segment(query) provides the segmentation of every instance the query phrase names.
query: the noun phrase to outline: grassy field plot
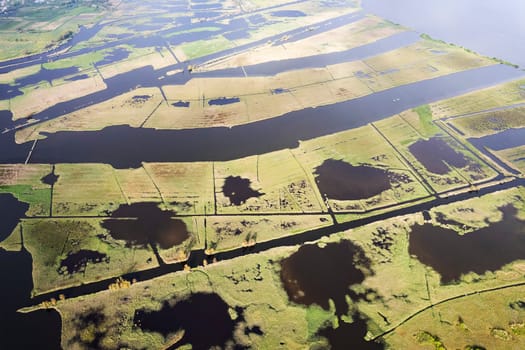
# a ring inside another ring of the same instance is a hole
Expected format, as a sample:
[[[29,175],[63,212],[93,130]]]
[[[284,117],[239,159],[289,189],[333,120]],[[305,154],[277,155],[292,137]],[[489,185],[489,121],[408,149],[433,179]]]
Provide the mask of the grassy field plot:
[[[319,212],[325,209],[316,187],[312,185],[311,177],[303,169],[301,165],[288,150],[284,150],[258,156],[249,157],[227,162],[215,163],[215,190],[217,213],[253,213],[276,212],[286,213],[309,212]]]
[[[184,43],[178,46],[179,49],[182,50],[187,60],[191,61],[192,59],[208,55],[225,50],[231,48],[235,46],[233,42],[220,35],[211,38],[207,40],[201,40]]]
[[[387,52],[364,60],[364,63],[368,65],[374,72],[370,73],[361,76],[362,81],[366,83],[373,91],[378,91],[414,82],[433,78],[470,69],[477,68],[494,64],[492,60],[450,45],[435,42],[430,40],[422,39],[414,44]]]
[[[206,100],[200,101],[196,100],[190,101],[181,101],[184,103],[189,103],[189,107],[177,107],[177,102],[164,103],[155,111],[144,125],[144,127],[148,127],[160,129],[177,129],[207,127],[213,127],[237,125],[249,122],[246,103],[239,98],[239,102],[223,105],[209,105],[210,100]]]
[[[102,279],[119,276],[126,273],[156,266],[152,250],[146,247],[134,248],[127,248],[123,241],[115,240],[109,235],[105,234],[97,219],[76,219],[57,219],[25,220],[23,226],[24,247],[31,253],[33,260],[33,277],[34,285],[33,294],[38,294],[83,283],[93,282]]]
[[[378,72],[382,72],[394,69],[408,68],[414,66],[421,66],[424,61],[429,66],[433,67],[435,71],[443,71],[443,74],[449,74],[455,71],[460,71],[483,66],[494,64],[493,60],[486,58],[451,45],[422,38],[422,39],[415,43],[365,60],[368,65]],[[394,61],[400,66],[393,66]]]
[[[315,24],[324,20],[353,12],[357,9],[345,6],[337,10],[320,7],[317,3],[303,3],[301,12],[309,13],[307,16],[292,17],[276,21],[276,17],[265,14],[267,24],[249,31],[249,38],[237,39],[236,43],[241,44],[278,34],[298,27],[309,26],[309,30],[314,31],[312,36],[305,39],[289,42],[288,37],[284,36],[277,40],[274,45],[264,45],[236,55],[205,65],[205,69],[214,69],[256,64],[276,60],[295,58],[324,53],[335,52],[362,45],[374,40],[391,35],[402,30],[393,26],[389,28],[378,28],[378,23],[386,23],[376,17],[370,17],[342,27],[317,34],[315,32],[316,28]],[[297,10],[297,6],[294,6],[293,10]]]
[[[225,78],[202,78],[197,75],[183,85],[168,85],[162,87],[168,100],[172,101],[183,100],[192,100],[215,99],[225,97],[226,91],[229,96],[241,96],[265,93],[269,92],[272,88],[272,78],[260,77],[251,77],[241,78],[237,77]]]
[[[125,197],[128,203],[127,204],[145,202],[162,202],[162,198],[156,186],[144,168],[139,168],[135,169],[121,169],[115,170],[115,175]]]
[[[330,225],[333,223],[328,215],[282,215],[262,216],[253,215],[242,218],[238,216],[212,216],[207,218],[207,225],[206,234],[207,246],[210,253],[225,251],[242,247],[246,247],[259,242],[263,242],[283,237],[301,233],[308,230]]]
[[[97,51],[94,51],[87,54],[80,55],[69,58],[61,59],[44,63],[42,66],[46,69],[52,70],[53,69],[59,69],[71,67],[76,67],[83,71],[87,69],[93,68],[94,64],[100,61],[104,58],[106,54],[106,50],[101,50]]]
[[[525,126],[525,107],[516,107],[518,108],[504,109],[457,118],[447,121],[451,123],[462,133],[464,137],[480,137],[500,132],[512,128],[519,128]]]
[[[243,330],[255,327],[264,331],[264,336],[244,331],[232,333],[232,342],[255,348],[268,348],[279,349],[304,347],[308,336],[307,311],[300,307],[289,305],[286,299],[286,293],[275,283],[275,267],[270,259],[279,259],[284,254],[280,251],[268,254],[264,257],[258,255],[246,256],[241,264],[218,263],[210,266],[206,269],[196,269],[190,272],[169,275],[150,281],[134,284],[129,288],[104,292],[84,298],[80,298],[60,301],[58,307],[64,320],[77,320],[83,315],[102,315],[103,323],[64,322],[63,336],[62,341],[64,346],[118,348],[124,344],[160,348],[171,344],[182,345],[188,340],[182,340],[183,335],[175,329],[165,336],[157,332],[133,326],[136,310],[154,311],[170,307],[165,302],[175,305],[194,298],[201,300],[199,315],[202,315],[202,327],[206,328],[214,326],[205,315],[212,311],[215,319],[224,320],[220,323],[228,328]],[[183,322],[182,328],[186,329],[185,322],[191,315],[181,310],[176,316]],[[127,321],[120,323],[120,331],[116,333],[117,314]],[[198,335],[193,331],[186,331],[185,336],[193,340]],[[95,340],[88,335],[101,333],[99,338]],[[236,316],[242,316],[245,321],[240,321]],[[216,302],[208,304],[208,300]],[[253,302],[255,296],[258,302]],[[278,344],[285,341],[285,345]],[[124,299],[129,301],[123,304]]]
[[[53,199],[53,215],[68,216],[90,216],[107,215],[108,211],[112,211],[122,204],[126,203],[126,199],[123,194],[115,175],[115,171],[111,166],[102,164],[57,164],[55,174],[59,176],[58,180],[54,186]]]
[[[430,105],[435,119],[461,115],[469,113],[478,112],[494,108],[498,108],[520,103],[525,103],[525,79],[516,80],[473,92],[460,96],[441,101],[435,102]]]
[[[213,183],[213,164],[196,162],[192,163],[144,163],[143,168],[154,184],[159,192],[165,206],[172,209],[178,214],[201,214],[205,213],[212,214],[214,210]]]
[[[23,18],[16,22],[4,22],[4,29],[0,38],[0,44],[3,49],[0,53],[0,60],[23,56],[38,52],[42,52],[58,44],[78,30],[79,26],[93,24],[104,11],[102,7],[95,6],[95,7],[79,5],[73,8],[61,5],[55,6],[53,4],[47,5],[43,5],[40,3],[34,6],[28,5],[17,10],[16,18]]]
[[[106,85],[100,76],[96,75],[86,79],[82,79],[61,84],[37,89],[23,95],[11,99],[10,108],[13,114],[13,120],[29,117],[33,114],[40,112],[56,104],[87,95],[105,89]]]
[[[419,348],[432,346],[450,349],[519,349],[525,340],[524,332],[525,326],[523,322],[525,312],[515,305],[522,303],[522,297],[525,293],[525,287],[521,286],[480,294],[472,295],[437,306],[417,316],[401,326],[385,338],[386,343],[393,348]]]
[[[155,70],[173,65],[177,63],[174,58],[167,49],[164,49],[159,51],[154,48],[143,49],[139,50],[134,47],[131,52],[133,53],[128,59],[111,64],[106,65],[100,68],[100,72],[104,79],[108,79],[120,74],[126,73],[132,70],[148,66],[152,66]]]
[[[491,151],[495,154],[501,159],[506,162],[512,167],[519,171],[523,174],[525,174],[525,146],[518,146],[520,147],[511,148],[499,151]]]

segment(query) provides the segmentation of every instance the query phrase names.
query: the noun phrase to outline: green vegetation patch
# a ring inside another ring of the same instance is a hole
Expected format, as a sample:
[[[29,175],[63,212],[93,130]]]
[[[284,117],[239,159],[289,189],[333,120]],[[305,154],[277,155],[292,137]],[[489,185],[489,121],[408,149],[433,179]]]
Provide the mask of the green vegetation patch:
[[[439,131],[438,127],[434,125],[432,112],[429,105],[423,105],[413,109],[413,111],[417,113],[419,117],[419,130],[426,136],[431,136],[435,134]]]
[[[56,69],[72,67],[77,67],[80,71],[87,69],[92,68],[95,63],[101,60],[105,57],[105,51],[95,51],[88,54],[67,58],[45,63],[43,65],[44,68],[49,69]]]
[[[419,331],[415,336],[416,339],[418,343],[431,345],[433,346],[435,350],[446,350],[446,348],[443,343],[438,336],[432,334],[426,331]]]
[[[34,285],[33,294],[39,294],[59,289],[112,277],[117,277],[123,274],[142,269],[155,267],[157,263],[151,250],[146,247],[126,247],[125,242],[114,239],[102,229],[97,219],[80,219],[57,219],[23,220],[23,236],[25,248],[30,252],[33,258],[33,277]]]
[[[48,216],[50,211],[51,199],[51,188],[35,188],[30,185],[0,185],[0,193],[12,193],[17,199],[30,205],[28,212],[25,214],[28,216]]]
[[[208,40],[202,40],[185,43],[180,46],[183,51],[188,59],[192,59],[204,56],[231,48],[235,45],[232,42],[222,36],[217,36]]]
[[[460,130],[468,137],[479,137],[496,133],[513,128],[525,127],[525,106],[516,108],[500,110],[463,117],[453,119],[449,122],[451,123]]]

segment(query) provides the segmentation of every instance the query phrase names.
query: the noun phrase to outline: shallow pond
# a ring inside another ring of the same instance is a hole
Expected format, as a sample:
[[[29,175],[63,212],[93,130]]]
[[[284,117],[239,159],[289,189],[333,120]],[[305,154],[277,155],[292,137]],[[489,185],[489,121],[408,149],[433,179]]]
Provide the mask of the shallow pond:
[[[516,218],[517,210],[511,205],[500,208],[503,215],[502,220],[480,229],[461,235],[453,230],[440,227],[427,223],[423,225],[415,225],[410,232],[409,243],[409,253],[417,257],[419,261],[426,265],[430,266],[440,274],[442,283],[448,283],[459,280],[462,275],[470,272],[474,272],[481,275],[489,271],[495,271],[513,261],[525,258],[525,221]]]
[[[209,349],[215,345],[225,349],[227,344],[233,347],[234,339],[234,332],[240,320],[239,317],[234,320],[230,317],[228,304],[223,301],[217,294],[197,293],[192,295],[187,299],[179,301],[173,306],[167,300],[159,311],[137,310],[135,313],[133,322],[138,327],[144,331],[155,332],[162,334],[165,338],[181,330],[185,330],[182,339],[175,345],[191,344],[193,349]],[[243,310],[237,310],[238,314]]]
[[[246,202],[250,198],[256,198],[261,196],[264,194],[251,188],[251,180],[243,178],[239,176],[230,176],[225,179],[224,184],[222,188],[222,192],[225,197],[229,198],[231,204],[236,205],[240,205]]]
[[[127,247],[136,246],[145,246],[152,245],[153,248],[158,245],[161,249],[167,249],[180,244],[190,237],[190,234],[185,223],[181,220],[172,218],[175,213],[171,211],[164,211],[159,208],[157,203],[149,203],[145,202],[128,205],[122,205],[113,213],[111,219],[107,219],[102,222],[102,227],[108,230],[111,237],[117,240],[124,240]]]
[[[342,200],[356,200],[369,198],[391,188],[388,172],[382,169],[368,166],[356,166],[340,160],[329,159],[324,161],[322,165],[316,168],[315,172],[316,176],[316,180],[321,193],[331,199]]]
[[[306,305],[316,304],[329,311],[329,299],[334,300],[337,314],[347,314],[348,308],[345,297],[350,294],[350,286],[364,281],[365,277],[363,270],[368,268],[370,264],[362,249],[349,241],[343,241],[339,243],[329,243],[323,248],[313,244],[302,245],[298,251],[281,261],[281,269],[280,276],[281,280],[290,300],[296,303]]]
[[[450,145],[440,138],[435,137],[428,140],[420,140],[409,146],[409,150],[420,163],[430,172],[437,174],[446,174],[451,170],[449,164],[457,168],[462,168],[466,166],[468,162],[464,155],[453,149]]]

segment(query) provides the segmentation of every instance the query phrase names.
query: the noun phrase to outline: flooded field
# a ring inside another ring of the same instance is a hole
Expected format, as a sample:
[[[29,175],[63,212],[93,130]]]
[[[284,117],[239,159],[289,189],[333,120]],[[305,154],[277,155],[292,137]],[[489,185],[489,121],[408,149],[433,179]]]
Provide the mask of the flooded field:
[[[85,250],[83,249],[73,253],[70,252],[66,258],[61,261],[59,269],[57,272],[60,274],[66,274],[80,273],[84,272],[88,264],[98,264],[103,262],[108,263],[110,258],[106,254],[91,250]]]
[[[354,166],[341,160],[327,159],[321,166],[317,167],[315,171],[317,183],[321,193],[331,199],[342,200],[350,200],[365,199],[379,194],[382,192],[391,188],[388,172],[382,169],[366,166]]]
[[[349,323],[342,321],[339,322],[339,326],[336,328],[326,328],[317,333],[321,336],[326,338],[332,350],[345,350],[349,349],[370,350],[381,350],[385,349],[385,346],[379,342],[365,340],[367,332],[367,321],[357,312],[352,315],[353,322]]]
[[[238,103],[240,102],[240,98],[236,97],[226,98],[228,97],[224,97],[217,99],[213,99],[208,102],[208,103],[210,106],[215,105],[225,105],[229,104]]]
[[[229,306],[216,294],[197,293],[192,295],[187,299],[172,304],[165,302],[159,311],[137,310],[134,316],[133,323],[144,331],[161,333],[168,342],[173,338],[177,332],[183,332],[179,340],[174,343],[178,346],[190,343],[193,349],[208,349],[214,347],[226,348],[235,346],[234,333],[238,327],[242,314],[237,309],[237,319],[232,319],[228,310]]]
[[[440,274],[442,283],[458,282],[461,276],[470,272],[474,272],[480,275],[490,271],[494,271],[516,260],[525,259],[525,222],[516,217],[517,209],[510,205],[499,209],[503,214],[502,221],[491,223],[486,227],[460,235],[453,230],[435,226],[431,224],[415,225],[410,232],[409,253],[417,257],[422,263],[431,267]]]
[[[322,248],[314,244],[303,245],[296,253],[281,261],[281,280],[290,300],[296,303],[306,305],[316,304],[327,310],[329,309],[329,299],[334,300],[337,314],[346,314],[349,306],[346,302],[345,298],[350,292],[349,286],[363,282],[369,263],[361,248],[348,241],[343,241],[339,243],[331,243]],[[327,273],[331,274],[331,278],[326,278]]]
[[[43,183],[47,185],[54,186],[54,184],[58,181],[59,175],[56,175],[55,172],[55,166],[53,165],[52,171],[41,179],[42,183]]]
[[[523,285],[523,261],[525,257],[524,180],[516,171],[513,176],[470,147],[469,140],[482,151],[525,145],[521,117],[486,119],[491,132],[506,130],[474,141],[473,137],[487,135],[474,118],[469,125],[479,133],[457,134],[446,127],[459,120],[523,105],[523,72],[499,50],[489,33],[480,35],[500,17],[516,28],[517,0],[504,0],[509,14],[485,16],[492,4],[454,4],[448,0],[427,16],[436,5],[400,0],[403,5],[364,0],[329,1],[195,0],[188,1],[59,2],[52,0],[2,4],[0,11],[0,149],[0,259],[2,287],[0,302],[0,349],[292,349],[409,349],[428,346],[465,349],[475,342],[449,346],[423,324],[408,332],[397,331],[413,318],[426,315],[443,326],[469,329],[456,338],[469,337],[477,313],[469,310],[460,316],[434,312],[452,300],[461,304],[464,297]],[[485,57],[460,46],[465,33],[450,38],[421,31],[421,20],[438,26],[457,20],[456,13],[469,15],[464,25],[477,24],[479,37],[492,43],[495,58]],[[481,327],[490,336],[509,336],[507,347],[479,344],[480,349],[512,348],[522,339],[522,296],[503,300],[493,314],[512,313],[515,323],[492,321]],[[392,334],[406,339],[408,346],[395,347],[388,341]],[[468,97],[458,113],[450,99]],[[382,18],[369,12],[398,11],[407,12]],[[514,30],[512,49],[521,41],[521,31]],[[490,98],[471,97],[482,89]],[[475,204],[470,212],[464,210],[468,200]]]
[[[456,151],[448,144],[443,140],[439,138],[432,138],[428,140],[421,140],[409,146],[409,150],[424,167],[430,172],[437,174],[446,174],[452,170],[450,166],[457,168],[465,167],[468,163],[467,159],[460,153]]]
[[[229,198],[231,204],[238,206],[246,202],[249,198],[256,198],[261,196],[264,194],[251,188],[251,180],[243,178],[239,176],[230,176],[225,179],[224,184],[222,188],[222,192],[225,197]]]
[[[102,226],[107,229],[112,237],[117,240],[125,240],[127,246],[139,246],[144,247],[149,245],[158,246],[162,249],[167,249],[180,244],[190,237],[188,230],[185,223],[179,219],[173,219],[174,212],[168,211],[164,211],[159,208],[156,203],[139,203],[130,205],[122,205],[116,211],[112,213],[112,219],[107,219],[102,222]]]

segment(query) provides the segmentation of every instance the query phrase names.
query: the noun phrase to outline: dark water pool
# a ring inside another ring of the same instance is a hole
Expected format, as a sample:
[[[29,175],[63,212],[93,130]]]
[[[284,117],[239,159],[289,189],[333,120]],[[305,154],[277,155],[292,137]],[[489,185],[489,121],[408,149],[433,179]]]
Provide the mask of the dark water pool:
[[[0,131],[8,127],[12,124],[12,118],[13,116],[11,111],[9,110],[0,110]]]
[[[329,299],[334,300],[336,311],[339,315],[348,313],[348,307],[345,297],[350,294],[349,286],[365,281],[365,270],[369,270],[370,262],[361,248],[348,241],[343,241],[339,243],[331,243],[322,248],[313,244],[308,244],[300,247],[298,251],[281,261],[281,269],[280,276],[281,280],[290,300],[296,303],[306,305],[316,304],[329,311]]]
[[[424,167],[430,172],[437,174],[446,174],[451,170],[449,164],[457,168],[462,168],[468,165],[468,160],[460,153],[455,150],[441,138],[434,137],[428,140],[420,140],[409,146],[409,150]]]
[[[409,245],[409,253],[415,257],[424,264],[430,266],[440,274],[442,283],[449,283],[457,280],[464,274],[471,272],[482,274],[489,271],[494,271],[513,261],[525,258],[525,222],[516,217],[517,211],[511,204],[499,209],[503,214],[503,219],[484,228],[462,235],[452,230],[432,225],[427,223],[423,225],[415,225],[410,232]]]
[[[188,108],[190,106],[190,102],[188,101],[180,101],[170,104],[175,107],[179,107]]]
[[[76,81],[85,79],[89,78],[89,75],[85,74],[79,74],[81,75],[76,75],[72,77],[63,79],[66,81]]]
[[[52,171],[48,174],[41,178],[41,182],[48,185],[53,186],[58,181],[59,177],[59,175],[55,174],[55,166],[53,165]]]
[[[164,250],[180,244],[190,237],[190,234],[185,223],[181,220],[171,218],[175,213],[169,210],[164,211],[159,208],[157,203],[137,203],[129,205],[122,205],[113,213],[111,219],[107,219],[102,222],[102,227],[108,230],[110,235],[117,240],[124,240],[127,247],[136,246],[144,246],[152,245],[154,249],[157,245]]]
[[[61,261],[60,266],[57,271],[60,274],[69,274],[69,275],[80,272],[84,272],[88,264],[92,264],[109,263],[110,258],[106,254],[91,250],[83,249],[73,253],[72,252],[68,253],[68,256]]]
[[[212,105],[224,105],[236,103],[240,102],[240,98],[236,97],[226,98],[228,97],[221,97],[223,98],[213,99],[211,100],[207,103],[211,106]]]
[[[339,321],[339,326],[335,329],[331,327],[323,329],[318,332],[318,335],[327,338],[328,341],[332,350],[347,350],[351,349],[368,350],[380,350],[385,349],[384,345],[378,342],[364,340],[366,335],[367,335],[368,329],[366,321],[359,313],[355,313],[352,315],[353,323],[347,323],[343,321]]]
[[[228,197],[231,204],[236,205],[240,205],[246,202],[250,198],[254,198],[259,197],[264,194],[251,188],[251,180],[243,178],[239,176],[228,176],[225,180],[222,190],[224,196]]]
[[[341,160],[329,159],[324,161],[322,165],[316,168],[315,172],[316,176],[316,180],[321,193],[331,199],[342,200],[353,200],[369,198],[391,188],[388,172],[382,169],[368,166],[355,166]]]
[[[62,78],[76,73],[79,71],[79,67],[72,67],[52,69],[47,69],[42,67],[39,72],[19,79],[15,80],[16,85],[23,87],[29,85],[36,84],[40,82],[45,81],[51,82],[56,79]]]
[[[115,48],[107,53],[102,60],[99,61],[94,64],[99,67],[105,65],[120,61],[125,59],[129,56],[131,52],[128,50],[124,48]]]
[[[138,327],[144,331],[154,332],[159,333],[166,337],[180,330],[184,330],[184,335],[181,340],[175,346],[180,346],[186,344],[191,344],[193,349],[199,350],[209,349],[215,346],[222,348],[226,348],[226,343],[234,343],[234,331],[238,327],[239,319],[234,320],[230,317],[228,304],[216,294],[197,293],[192,295],[187,299],[179,301],[174,305],[168,302],[164,302],[163,306],[159,311],[137,310],[135,313],[133,322]]]

